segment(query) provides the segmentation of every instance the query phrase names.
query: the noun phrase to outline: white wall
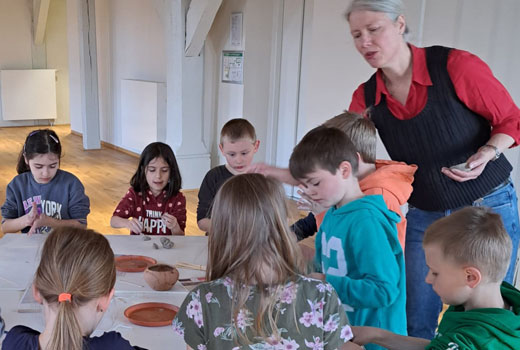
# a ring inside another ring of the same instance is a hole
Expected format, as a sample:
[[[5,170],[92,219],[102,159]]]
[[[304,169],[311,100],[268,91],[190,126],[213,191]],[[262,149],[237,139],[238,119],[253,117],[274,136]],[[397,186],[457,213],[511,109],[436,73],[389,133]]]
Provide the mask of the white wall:
[[[40,53],[33,50],[32,15],[32,0],[0,0],[0,69],[19,69],[48,68],[57,69],[57,101],[58,117],[54,123],[61,124],[66,124],[70,122],[68,110],[68,73],[66,27],[66,13],[65,0],[53,0],[50,5],[44,42],[44,58],[47,62],[46,67],[33,66],[33,62],[42,62],[41,57],[37,57]],[[23,121],[11,122],[0,120],[0,126],[34,125],[47,122],[31,121]]]
[[[436,44],[451,46],[468,50],[478,55],[487,62],[499,80],[506,86],[516,103],[520,105],[520,65],[520,41],[518,41],[517,19],[520,12],[520,0],[503,0],[495,2],[483,0],[403,0],[407,9],[406,16],[411,32],[409,41],[415,44],[426,46]],[[300,94],[300,105],[297,132],[299,139],[309,130],[345,109],[349,106],[352,94],[359,84],[367,80],[374,71],[357,52],[350,35],[348,25],[343,14],[349,3],[343,0],[306,0]],[[520,183],[517,169],[520,164],[519,152],[515,149],[505,152],[515,168],[513,173],[516,183]],[[378,148],[378,156],[382,158],[388,157],[381,142]],[[288,143],[295,144],[290,139]]]
[[[207,146],[211,150],[212,166],[225,163],[224,158],[218,154],[218,146],[220,129],[229,119],[241,117],[247,119],[254,125],[257,137],[260,141],[260,147],[255,157],[255,161],[265,161],[272,158],[270,146],[275,142],[273,133],[276,104],[273,100],[277,97],[272,94],[273,82],[278,77],[274,73],[277,61],[279,33],[278,20],[280,1],[276,0],[224,0],[211,28],[205,44],[205,113],[204,140]],[[221,56],[223,50],[235,50],[244,51],[244,71],[243,84],[221,83]],[[234,11],[243,13],[243,28],[242,45],[238,47],[232,46],[230,42],[230,27],[231,15]]]
[[[144,2],[140,0],[110,0],[109,5],[109,14],[106,19],[97,14],[103,11],[96,10],[96,18],[101,27],[97,27],[98,39],[98,50],[102,48],[103,52],[98,52],[98,57],[103,58],[103,64],[98,60],[100,95],[105,97],[100,102],[100,119],[102,140],[121,146],[122,137],[121,130],[123,122],[121,114],[121,79],[141,80],[166,83],[166,66],[165,37],[163,21],[164,11],[164,1],[154,0]],[[153,116],[141,116],[146,119]]]
[[[204,116],[205,120],[204,133],[204,141],[211,154],[211,165],[212,167],[223,163],[223,158],[219,156],[218,146],[220,131],[221,127],[230,119],[244,117],[249,120],[249,116],[244,116],[243,110],[244,98],[244,85],[240,84],[221,83],[221,52],[224,50],[243,50],[245,46],[239,47],[232,47],[230,41],[230,17],[232,12],[240,12],[244,13],[243,19],[244,27],[247,22],[247,15],[245,11],[247,0],[224,0],[216,16],[206,39],[204,53],[204,65],[205,73],[204,87],[205,95]],[[245,53],[244,61],[247,65],[249,53]],[[246,39],[244,34],[242,38],[244,44]]]
[[[47,57],[47,68],[56,69],[56,89],[57,111],[57,118],[54,124],[66,124],[70,123],[69,110],[69,79],[68,60],[67,29],[67,17],[66,0],[52,0],[50,3],[45,38]]]

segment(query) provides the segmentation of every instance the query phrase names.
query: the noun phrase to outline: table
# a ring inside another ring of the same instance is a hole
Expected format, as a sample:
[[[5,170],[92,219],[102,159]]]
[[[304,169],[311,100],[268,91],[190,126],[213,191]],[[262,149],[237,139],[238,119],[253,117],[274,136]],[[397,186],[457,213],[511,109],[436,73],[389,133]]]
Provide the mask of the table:
[[[106,331],[117,330],[132,344],[151,349],[187,349],[184,340],[172,331],[171,327],[143,327],[132,324],[124,317],[123,312],[126,308],[137,303],[153,301],[164,302],[180,306],[189,291],[178,282],[171,291],[158,292],[151,289],[144,280],[141,273],[118,273],[115,288],[115,294],[108,309],[93,335],[99,335]],[[0,241],[0,305],[7,330],[19,323],[40,331],[44,328],[43,313],[18,313],[18,303],[24,291],[31,282],[39,260],[39,255],[46,235],[6,234]],[[168,236],[175,244],[173,249],[163,249],[159,241],[160,237],[153,237],[148,241],[144,241],[142,236],[134,236],[106,235],[115,254],[142,255],[151,257],[162,263],[173,265],[178,262],[185,262],[201,265],[206,265],[207,257],[207,237],[197,236]],[[203,277],[205,272],[195,270],[179,269],[180,278]],[[161,248],[157,250],[153,247],[153,243],[157,243]]]

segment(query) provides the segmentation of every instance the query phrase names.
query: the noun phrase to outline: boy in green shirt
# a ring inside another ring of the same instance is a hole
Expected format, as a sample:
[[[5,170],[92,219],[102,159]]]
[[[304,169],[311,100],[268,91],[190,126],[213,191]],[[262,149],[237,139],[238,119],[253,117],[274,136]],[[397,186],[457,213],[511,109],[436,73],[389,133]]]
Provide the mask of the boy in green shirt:
[[[429,270],[426,280],[445,303],[451,305],[445,313],[439,326],[437,334],[433,340],[401,336],[385,330],[369,327],[354,327],[355,342],[359,344],[375,343],[390,349],[408,350],[421,349],[447,350],[520,349],[520,291],[503,281],[509,264],[512,247],[511,241],[503,225],[499,215],[484,207],[467,207],[456,212],[433,223],[425,232],[423,243],[427,263]]]

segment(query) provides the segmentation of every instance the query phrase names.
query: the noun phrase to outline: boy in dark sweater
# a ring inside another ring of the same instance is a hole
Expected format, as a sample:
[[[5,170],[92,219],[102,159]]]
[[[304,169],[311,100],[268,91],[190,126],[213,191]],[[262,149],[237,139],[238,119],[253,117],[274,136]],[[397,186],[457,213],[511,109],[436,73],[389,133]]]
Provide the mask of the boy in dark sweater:
[[[234,175],[245,173],[248,169],[259,146],[260,142],[256,137],[256,133],[252,124],[245,119],[239,118],[228,120],[221,130],[219,149],[226,160],[226,164],[218,166],[210,170],[206,175],[200,187],[198,195],[199,200],[197,210],[197,223],[199,228],[203,231],[208,232],[211,223],[210,218],[211,207],[214,198],[220,187],[226,180]]]

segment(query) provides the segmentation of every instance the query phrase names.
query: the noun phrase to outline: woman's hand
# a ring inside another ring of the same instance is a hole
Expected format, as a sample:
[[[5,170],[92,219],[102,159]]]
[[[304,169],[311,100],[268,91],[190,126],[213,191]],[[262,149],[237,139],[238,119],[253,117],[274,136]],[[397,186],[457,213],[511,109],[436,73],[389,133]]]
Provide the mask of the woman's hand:
[[[472,170],[466,171],[460,170],[443,167],[441,170],[442,173],[452,179],[459,182],[463,182],[475,179],[484,171],[485,167],[489,161],[495,158],[495,154],[494,150],[490,147],[482,147],[466,161],[467,167]]]

